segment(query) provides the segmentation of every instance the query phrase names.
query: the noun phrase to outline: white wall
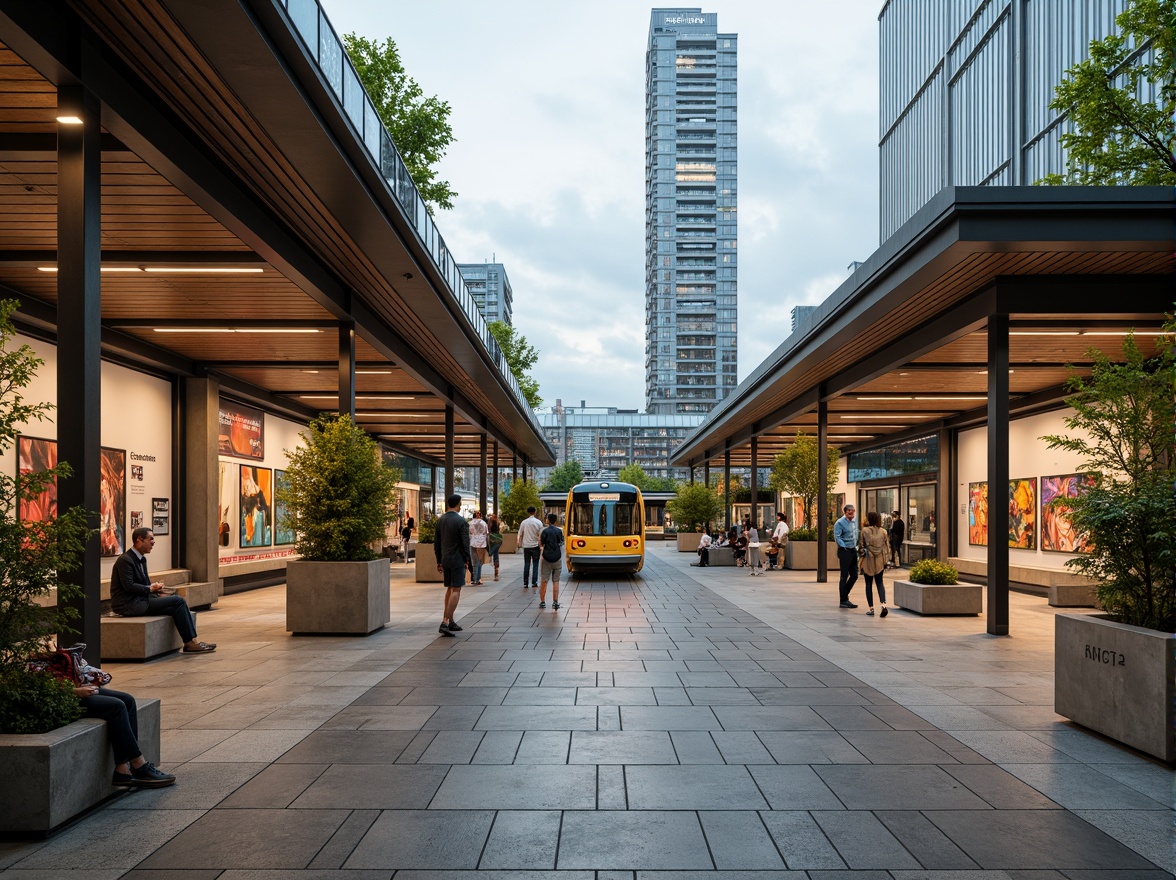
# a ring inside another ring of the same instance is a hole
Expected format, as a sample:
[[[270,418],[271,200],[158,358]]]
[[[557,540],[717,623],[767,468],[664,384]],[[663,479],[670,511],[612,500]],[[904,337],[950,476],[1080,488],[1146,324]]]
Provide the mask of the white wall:
[[[1078,434],[1066,428],[1062,420],[1073,412],[1067,409],[1012,421],[1009,428],[1010,479],[1034,478],[1037,482],[1036,550],[1009,548],[1010,564],[1044,568],[1061,569],[1074,554],[1041,550],[1040,522],[1041,518],[1040,481],[1042,476],[1055,476],[1078,472],[1082,461],[1076,454],[1065,450],[1051,450],[1039,437],[1048,434]],[[958,480],[957,491],[958,507],[955,513],[959,557],[986,560],[986,547],[969,545],[968,540],[968,484],[987,480],[987,428],[981,427],[960,433],[958,444]],[[990,487],[989,506],[1007,497],[1007,490],[995,491]]]
[[[172,390],[169,382],[114,364],[103,362],[101,366],[101,445],[126,451],[126,516],[123,523],[124,543],[129,547],[132,511],[142,512],[146,526],[151,527],[152,498],[169,500],[169,534],[158,536],[149,564],[154,571],[169,568],[173,565],[173,534],[178,499],[172,498]],[[55,344],[17,335],[16,344],[28,344],[45,363],[23,394],[27,403],[57,402],[57,358]],[[55,411],[48,420],[21,427],[21,433],[52,440],[58,439]],[[7,473],[16,475],[16,450],[10,448],[0,458],[0,467]],[[102,578],[109,577],[116,557],[101,559]],[[142,479],[132,479],[133,468],[142,466]]]
[[[287,450],[292,450],[302,444],[300,433],[307,430],[308,426],[265,413],[264,418],[264,459],[260,461],[224,456],[219,456],[218,462],[224,465],[224,479],[220,489],[221,507],[228,506],[229,546],[219,546],[219,557],[221,561],[241,561],[245,559],[272,558],[294,554],[293,545],[241,548],[240,543],[240,465],[246,465],[285,470],[288,464]]]

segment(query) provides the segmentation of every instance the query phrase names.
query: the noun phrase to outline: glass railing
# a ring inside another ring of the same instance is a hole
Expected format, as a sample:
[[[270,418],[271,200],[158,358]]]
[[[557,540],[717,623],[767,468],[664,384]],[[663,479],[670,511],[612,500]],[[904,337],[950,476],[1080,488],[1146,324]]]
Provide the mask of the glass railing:
[[[338,36],[317,0],[272,0],[277,7],[285,12],[291,30],[298,36],[339,103],[340,108],[352,127],[358,142],[362,144],[405,216],[413,227],[447,286],[446,291],[460,307],[538,433],[538,424],[483,316],[477,306],[390,136],[382,123],[372,101],[363,88]]]

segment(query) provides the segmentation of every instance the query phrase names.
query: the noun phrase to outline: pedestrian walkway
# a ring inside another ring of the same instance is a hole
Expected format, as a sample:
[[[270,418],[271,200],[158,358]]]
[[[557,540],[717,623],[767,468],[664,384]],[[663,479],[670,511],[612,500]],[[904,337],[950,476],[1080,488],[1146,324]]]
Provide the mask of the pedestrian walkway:
[[[273,880],[280,878],[573,878],[587,880],[770,876],[839,880],[848,869],[864,880],[1161,880],[1173,870],[1171,769],[1062,722],[1052,712],[1052,613],[1039,598],[1013,596],[1013,637],[991,638],[977,618],[927,619],[896,610],[883,620],[836,608],[836,584],[815,585],[812,573],[781,572],[750,579],[744,570],[689,568],[693,555],[655,544],[641,576],[573,581],[561,592],[561,610],[539,610],[537,591],[520,588],[521,558],[504,558],[503,582],[466,590],[457,616],[465,629],[456,639],[437,637],[442,588],[412,583],[407,568],[393,566],[393,626],[367,639],[291,638],[283,628],[284,590],[278,587],[226,598],[201,620],[202,633],[222,646],[214,656],[174,656],[145,665],[107,664],[119,687],[164,700],[164,765],[181,779],[172,789],[130,792],[48,842],[0,845],[5,877]]]

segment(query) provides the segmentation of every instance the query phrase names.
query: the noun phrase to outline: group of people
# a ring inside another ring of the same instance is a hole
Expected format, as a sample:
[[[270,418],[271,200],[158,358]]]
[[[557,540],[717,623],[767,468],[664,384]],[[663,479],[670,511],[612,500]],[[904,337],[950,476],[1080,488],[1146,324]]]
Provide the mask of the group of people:
[[[843,515],[834,524],[834,539],[836,544],[840,570],[839,585],[840,608],[853,609],[859,607],[850,600],[850,591],[856,582],[859,572],[864,576],[869,617],[875,614],[873,589],[877,588],[881,618],[888,615],[883,574],[888,567],[898,567],[901,549],[905,534],[905,524],[898,511],[893,512],[889,529],[883,527],[881,515],[876,511],[867,512],[867,525],[859,530],[854,504],[843,507]]]
[[[753,523],[749,514],[742,523],[724,532],[712,533],[704,532],[700,540],[698,552],[699,558],[698,567],[710,566],[710,550],[730,546],[737,567],[748,567],[752,576],[764,574],[763,556],[767,558],[767,571],[783,568],[783,555],[790,529],[785,513],[777,513],[777,522],[765,548],[762,544],[757,527]]]
[[[497,517],[484,518],[480,510],[474,512],[472,521],[468,521],[460,514],[461,496],[454,493],[446,499],[447,512],[438,519],[434,548],[438,572],[442,575],[445,591],[443,615],[438,632],[443,636],[452,637],[463,629],[456,621],[455,615],[467,570],[471,577],[470,586],[482,585],[482,568],[488,560],[493,561],[495,582],[499,580],[499,553],[502,537]],[[548,581],[552,583],[552,609],[559,609],[559,582],[563,558],[564,537],[554,513],[548,515],[546,528],[536,515],[536,507],[527,507],[528,516],[520,525],[517,537],[524,556],[524,589],[539,588],[539,607],[545,610]]]

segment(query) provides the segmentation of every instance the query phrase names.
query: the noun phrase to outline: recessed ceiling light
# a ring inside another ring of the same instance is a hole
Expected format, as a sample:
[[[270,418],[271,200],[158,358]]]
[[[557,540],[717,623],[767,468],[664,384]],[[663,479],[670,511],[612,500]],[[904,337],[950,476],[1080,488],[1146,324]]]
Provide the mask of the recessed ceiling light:
[[[154,332],[167,333],[229,333],[252,334],[295,334],[320,333],[320,329],[310,328],[249,328],[245,329],[227,328],[221,328],[175,327],[170,328],[154,328]]]
[[[175,274],[243,274],[250,273],[254,274],[264,272],[264,268],[254,267],[149,267],[143,267],[144,272],[162,274],[166,273]]]
[[[140,273],[144,270],[138,267],[125,267],[103,266],[99,268],[101,273]],[[37,267],[38,271],[50,273],[56,273],[60,270],[55,266],[43,266]]]
[[[914,399],[912,396],[872,396],[859,396],[854,399],[861,401],[908,401]]]
[[[83,121],[81,118],[75,115],[63,115],[55,117],[59,123],[69,125],[82,125]]]
[[[389,375],[393,372],[390,370],[356,370],[356,375]]]

